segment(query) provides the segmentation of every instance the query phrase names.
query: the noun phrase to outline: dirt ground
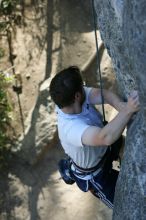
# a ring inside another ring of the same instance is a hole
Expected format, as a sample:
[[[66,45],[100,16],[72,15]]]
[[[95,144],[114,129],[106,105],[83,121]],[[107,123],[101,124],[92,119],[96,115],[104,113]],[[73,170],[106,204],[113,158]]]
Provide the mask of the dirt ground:
[[[25,26],[17,27],[13,43],[13,52],[18,55],[15,60],[15,72],[21,74],[23,83],[23,92],[20,96],[20,101],[24,122],[35,102],[37,97],[40,84],[46,79],[54,74],[58,70],[69,65],[78,65],[81,69],[91,56],[95,55],[95,44],[92,21],[92,15],[89,2],[73,0],[69,1],[49,0],[47,4],[45,1],[40,1],[38,8],[30,6],[28,0],[25,10]],[[0,175],[0,220],[40,220],[71,220],[75,219],[94,220],[110,220],[112,217],[112,211],[103,204],[96,198],[89,193],[84,193],[79,190],[75,184],[71,186],[64,183],[60,178],[57,167],[58,160],[64,156],[64,154],[58,141],[57,145],[52,147],[43,159],[36,166],[32,166],[15,155],[10,161],[9,169],[5,173]],[[102,60],[101,68],[103,75],[104,87],[112,89],[115,88],[115,80],[110,59],[104,49]],[[10,88],[13,107],[15,111],[13,115],[14,119],[13,125],[16,137],[20,136],[22,132],[22,121],[20,115],[18,102],[16,94]],[[2,69],[7,69],[10,65],[6,55],[0,62]],[[88,69],[88,72],[95,76],[95,58]],[[96,79],[88,80],[87,71],[84,76],[88,85],[94,85]],[[1,41],[7,52],[8,50],[5,37]],[[109,114],[109,107],[106,112]]]

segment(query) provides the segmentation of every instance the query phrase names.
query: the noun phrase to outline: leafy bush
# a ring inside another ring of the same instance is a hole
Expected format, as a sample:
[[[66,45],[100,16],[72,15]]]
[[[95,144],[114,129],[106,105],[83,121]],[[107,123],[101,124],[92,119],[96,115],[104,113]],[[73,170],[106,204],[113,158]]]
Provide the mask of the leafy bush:
[[[9,139],[7,133],[8,127],[10,120],[9,114],[11,110],[11,109],[10,105],[8,101],[7,92],[6,90],[10,80],[10,78],[5,76],[2,71],[1,73],[0,71],[0,169],[4,164],[5,166],[6,160],[6,152],[10,150],[7,148],[7,144]]]
[[[12,13],[14,10],[17,4],[17,0],[2,0],[1,3],[0,8],[0,12],[6,15],[8,15],[12,14]]]
[[[8,158],[10,154],[9,155],[10,148],[9,150],[8,145],[10,142],[10,132],[9,134],[10,128],[10,114],[11,108],[8,99],[8,94],[7,89],[9,82],[10,81],[11,81],[10,77],[5,75],[4,72],[0,71],[0,169],[7,164],[7,158]],[[20,4],[20,1],[16,0],[0,0],[0,36],[9,36],[14,30],[16,24],[18,23],[17,20],[21,21],[21,16],[16,13],[17,12],[16,8],[17,4]],[[0,58],[2,58],[5,54],[4,48],[0,48]],[[11,55],[12,51],[9,51],[9,55]],[[13,66],[13,64],[10,59],[10,61],[12,66]],[[12,43],[8,41],[8,45]],[[10,49],[11,45],[9,45]]]
[[[5,55],[3,48],[0,48],[0,58],[4,57],[4,53]]]

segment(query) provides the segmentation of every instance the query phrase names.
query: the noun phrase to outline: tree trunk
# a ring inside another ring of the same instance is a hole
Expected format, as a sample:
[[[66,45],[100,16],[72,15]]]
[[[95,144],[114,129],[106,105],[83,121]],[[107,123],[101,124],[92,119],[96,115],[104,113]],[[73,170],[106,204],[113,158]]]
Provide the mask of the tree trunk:
[[[119,88],[123,97],[126,98],[132,89],[137,89],[139,93],[141,108],[139,112],[134,116],[128,126],[124,156],[116,188],[113,217],[114,220],[146,220],[146,84],[145,86],[146,80],[146,0],[124,0],[95,0],[95,8],[97,16],[98,26],[101,33],[102,39],[112,59]]]

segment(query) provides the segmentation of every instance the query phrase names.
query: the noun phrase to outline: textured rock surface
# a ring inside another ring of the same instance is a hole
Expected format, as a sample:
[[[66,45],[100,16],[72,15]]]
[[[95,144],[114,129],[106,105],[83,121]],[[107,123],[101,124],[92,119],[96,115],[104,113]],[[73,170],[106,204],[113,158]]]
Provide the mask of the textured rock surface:
[[[146,219],[146,134],[146,96],[145,98],[146,90],[146,85],[145,87],[146,77],[145,71],[146,69],[146,46],[145,42],[146,38],[146,0],[135,1],[137,0],[130,1],[118,0],[95,0],[95,7],[97,15],[98,25],[105,45],[113,61],[116,76],[122,96],[126,98],[131,90],[132,89],[138,89],[140,97],[141,109],[129,126],[127,136],[124,157],[116,189],[115,200],[115,205],[113,217],[114,220],[134,220],[139,219],[143,220]]]

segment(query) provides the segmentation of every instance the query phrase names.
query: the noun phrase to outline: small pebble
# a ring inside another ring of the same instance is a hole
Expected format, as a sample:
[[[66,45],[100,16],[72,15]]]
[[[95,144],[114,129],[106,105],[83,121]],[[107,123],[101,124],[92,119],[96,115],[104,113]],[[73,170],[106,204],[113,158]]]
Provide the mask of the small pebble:
[[[30,78],[30,74],[26,74],[26,79],[29,80]]]

